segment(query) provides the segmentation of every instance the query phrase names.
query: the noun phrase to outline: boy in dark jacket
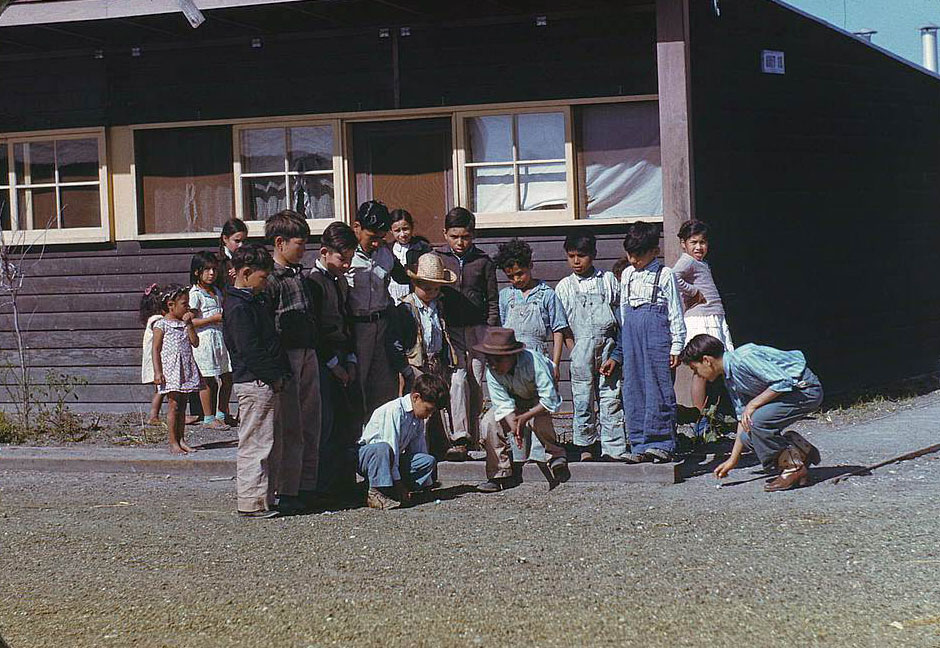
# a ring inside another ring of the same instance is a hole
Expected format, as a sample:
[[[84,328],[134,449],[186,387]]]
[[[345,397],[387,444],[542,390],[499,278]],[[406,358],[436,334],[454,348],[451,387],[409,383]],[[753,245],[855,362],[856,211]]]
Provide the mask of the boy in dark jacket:
[[[318,310],[321,411],[321,428],[318,485],[318,491],[339,496],[347,495],[349,489],[355,487],[355,447],[361,427],[362,406],[361,399],[355,396],[358,361],[356,354],[348,301],[349,288],[345,277],[358,244],[357,238],[350,226],[340,222],[332,222],[321,235],[319,256],[308,278],[316,286],[315,297],[319,302]]]
[[[223,332],[232,363],[234,390],[239,406],[240,424],[237,457],[237,508],[240,516],[251,518],[266,518],[278,515],[273,505],[281,452],[281,431],[278,419],[279,393],[290,376],[289,365],[275,328],[274,319],[263,295],[268,275],[273,269],[273,259],[261,245],[244,245],[233,254],[232,262],[236,273],[234,285],[226,288],[225,314]]]
[[[496,268],[489,256],[473,244],[475,233],[475,217],[469,210],[457,206],[445,216],[444,234],[447,245],[440,251],[447,269],[455,273],[457,278],[455,285],[443,287],[441,294],[444,318],[448,324],[450,337],[457,359],[457,365],[451,381],[451,415],[453,424],[452,439],[455,443],[470,443],[471,439],[479,440],[479,419],[482,409],[482,385],[484,369],[484,359],[473,351],[473,347],[481,342],[489,326],[500,326]]]

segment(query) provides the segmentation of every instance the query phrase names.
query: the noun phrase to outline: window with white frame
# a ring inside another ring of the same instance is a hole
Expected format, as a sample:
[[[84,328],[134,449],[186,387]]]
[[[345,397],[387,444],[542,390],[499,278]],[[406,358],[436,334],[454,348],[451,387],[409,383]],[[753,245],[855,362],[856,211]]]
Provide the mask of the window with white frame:
[[[305,215],[306,219],[334,219],[336,215],[335,166],[335,135],[333,126],[328,124],[282,127],[244,128],[239,131],[240,171],[238,183],[241,198],[242,218],[247,221],[261,221],[284,209],[291,209]]]
[[[463,119],[465,130],[465,152],[464,169],[469,209],[481,214],[539,211],[569,211],[572,203],[570,176],[571,163],[568,142],[567,110],[547,110],[543,112],[525,112],[468,116]]]
[[[0,219],[4,230],[59,230],[89,228],[101,229],[105,221],[103,217],[102,175],[103,139],[99,136],[80,135],[64,136],[24,139],[10,139],[0,143],[0,175],[0,188],[4,205],[0,210]]]

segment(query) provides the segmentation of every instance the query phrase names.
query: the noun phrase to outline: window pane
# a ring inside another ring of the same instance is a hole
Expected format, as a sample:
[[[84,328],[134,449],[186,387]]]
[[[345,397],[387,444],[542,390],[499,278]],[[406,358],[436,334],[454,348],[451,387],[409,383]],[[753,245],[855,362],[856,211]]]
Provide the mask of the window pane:
[[[632,103],[586,106],[579,109],[580,135],[580,173],[587,198],[586,211],[589,218],[662,215],[663,211],[658,106],[657,102],[630,102]]]
[[[10,207],[11,203],[10,193],[9,190],[0,191],[0,229],[7,230],[11,229]]]
[[[520,160],[534,160],[565,159],[565,122],[563,113],[527,113],[517,115],[518,156]]]
[[[264,220],[282,210],[287,208],[286,198],[285,175],[260,178],[247,178],[243,180],[244,210],[244,217],[246,221],[253,220]]]
[[[17,144],[14,147],[14,155],[17,179],[18,184],[50,183],[54,182],[54,165],[55,159],[53,142],[33,142]],[[27,173],[30,177],[27,183]]]
[[[0,144],[0,186],[9,186],[9,163],[8,154],[9,150],[7,144]],[[7,199],[0,195],[0,200],[8,201]]]
[[[60,182],[99,181],[98,148],[98,139],[80,139],[78,140],[60,140],[56,142],[56,160],[58,165]]]
[[[260,173],[283,172],[286,153],[285,129],[280,128],[272,129],[252,129],[242,131],[241,146],[241,154],[242,172],[249,173]]]
[[[54,229],[58,228],[56,209],[55,188],[50,188],[29,190],[22,189],[18,191],[18,221],[20,229],[27,229],[27,223],[32,223],[32,229],[37,230]],[[28,216],[32,213],[32,219]]]
[[[475,117],[467,119],[469,144],[468,161],[473,162],[504,162],[513,160],[512,151],[512,117],[508,115],[500,115],[498,116]]]
[[[61,218],[63,228],[78,227],[101,227],[99,191],[98,186],[81,186],[77,187],[60,187]]]
[[[473,202],[471,210],[481,213],[508,212],[516,211],[513,171],[511,166],[501,166],[499,167],[480,167],[471,169],[470,188]]]
[[[232,157],[232,132],[230,126],[211,126],[207,127],[138,130],[135,134],[135,152],[141,233],[213,232],[233,215],[234,199]]]
[[[334,219],[334,196],[333,177],[328,175],[291,176],[291,208],[304,215],[309,219]]]
[[[299,172],[332,169],[333,144],[332,127],[328,126],[314,127],[292,128],[288,130],[289,144],[289,170]]]
[[[519,169],[520,179],[520,203],[522,211],[556,209],[564,209],[567,205],[566,165],[562,163],[552,164],[520,165]]]

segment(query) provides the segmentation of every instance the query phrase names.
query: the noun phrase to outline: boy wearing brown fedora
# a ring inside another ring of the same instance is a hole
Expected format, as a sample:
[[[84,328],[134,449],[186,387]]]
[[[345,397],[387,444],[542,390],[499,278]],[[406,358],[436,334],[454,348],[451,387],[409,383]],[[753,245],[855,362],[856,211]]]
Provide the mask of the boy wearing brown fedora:
[[[418,258],[415,270],[407,269],[414,290],[401,300],[412,319],[415,344],[404,352],[413,374],[406,382],[405,391],[410,391],[415,377],[425,374],[435,375],[447,383],[456,364],[456,358],[449,337],[439,298],[442,286],[455,284],[456,274],[444,266],[442,257],[435,253],[424,253]],[[469,439],[468,435],[454,435],[452,425],[445,425],[445,421],[449,421],[449,412],[439,411],[427,421],[428,445],[435,457],[453,461],[466,461]]]
[[[521,464],[514,467],[508,439],[511,434],[514,443],[521,448],[524,428],[530,427],[549,455],[548,467],[555,482],[562,483],[570,478],[565,451],[557,442],[551,416],[562,404],[553,377],[552,363],[541,353],[527,349],[522,343],[517,341],[513,329],[492,327],[488,329],[481,343],[474,346],[474,350],[485,358],[487,369],[487,381],[492,406],[483,418],[481,425],[482,440],[486,453],[486,469],[487,481],[477,487],[480,492],[491,493],[514,487],[517,483],[514,473],[521,473]]]

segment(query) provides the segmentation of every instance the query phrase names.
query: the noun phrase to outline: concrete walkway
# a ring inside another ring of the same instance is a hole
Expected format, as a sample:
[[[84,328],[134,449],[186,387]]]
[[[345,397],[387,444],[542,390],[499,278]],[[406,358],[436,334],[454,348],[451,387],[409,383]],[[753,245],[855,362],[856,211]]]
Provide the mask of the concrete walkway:
[[[236,448],[216,445],[182,457],[170,455],[164,447],[119,447],[75,444],[65,447],[0,446],[0,471],[91,472],[168,474],[223,478],[234,477]],[[795,426],[821,450],[823,458],[816,480],[825,479],[853,467],[866,465],[940,442],[940,392],[918,398],[902,410],[858,424],[837,427],[827,423],[824,416]],[[685,478],[707,473],[714,464],[714,455],[694,457],[683,464],[658,465],[654,464],[629,465],[610,463],[571,463],[572,482],[607,482],[675,484]],[[478,460],[463,462],[442,462],[439,467],[439,478],[445,482],[472,482],[485,480],[482,453],[473,453]],[[537,466],[530,464],[525,467],[524,480],[536,482],[543,478]],[[744,465],[730,477],[744,470]]]

